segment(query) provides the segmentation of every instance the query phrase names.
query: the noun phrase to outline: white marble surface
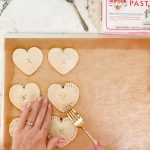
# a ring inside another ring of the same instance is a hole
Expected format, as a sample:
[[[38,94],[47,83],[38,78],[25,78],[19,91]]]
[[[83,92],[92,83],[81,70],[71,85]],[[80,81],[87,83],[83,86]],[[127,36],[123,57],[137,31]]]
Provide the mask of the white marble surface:
[[[72,5],[64,0],[63,1],[57,0],[52,0],[54,1],[45,0],[43,3],[43,0],[13,0],[7,7],[3,12],[0,18],[0,33],[4,34],[10,32],[21,32],[26,33],[24,32],[45,33],[98,33],[98,31],[94,25],[89,15],[88,11],[84,2],[85,0],[75,0],[76,7],[77,7],[80,13],[87,25],[89,29],[88,32],[84,30],[79,17],[77,14],[77,12]],[[24,18],[24,20],[22,23],[22,18]]]

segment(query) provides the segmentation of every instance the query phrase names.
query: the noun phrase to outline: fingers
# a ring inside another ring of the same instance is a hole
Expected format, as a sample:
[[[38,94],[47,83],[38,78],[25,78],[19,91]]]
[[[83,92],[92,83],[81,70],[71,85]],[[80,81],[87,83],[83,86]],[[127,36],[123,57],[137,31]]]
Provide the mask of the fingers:
[[[27,104],[24,110],[21,115],[21,116],[17,130],[21,130],[22,129],[25,127],[26,121],[29,115],[29,113],[31,109],[31,104],[29,104],[31,103]]]
[[[43,130],[47,132],[47,134],[50,126],[52,112],[52,107],[50,103],[49,103],[46,114],[43,124],[41,130]]]
[[[56,148],[57,147],[59,146],[57,145],[63,144],[65,141],[63,137],[56,137],[50,140],[49,141],[47,146],[48,148],[48,150],[52,150]]]
[[[37,117],[37,115],[41,106],[41,99],[42,101],[41,97],[38,97],[35,102],[30,113],[28,120],[30,122],[35,123],[35,121]],[[26,128],[30,128],[29,129],[33,127],[27,125]]]
[[[104,150],[102,146],[99,142],[95,140],[95,142],[93,142],[94,150]]]
[[[43,102],[39,112],[34,126],[35,126],[36,129],[40,129],[43,123],[46,113],[48,105],[48,101],[46,98]]]

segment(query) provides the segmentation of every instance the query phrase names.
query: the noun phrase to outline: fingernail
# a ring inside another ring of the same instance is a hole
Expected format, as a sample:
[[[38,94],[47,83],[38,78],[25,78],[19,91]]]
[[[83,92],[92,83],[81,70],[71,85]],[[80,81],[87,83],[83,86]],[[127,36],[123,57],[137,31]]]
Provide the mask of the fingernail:
[[[59,140],[59,143],[64,143],[66,141],[64,140]]]
[[[29,103],[26,105],[26,109],[30,108],[31,107],[31,103]]]
[[[49,103],[48,108],[51,108],[51,103]]]
[[[99,142],[96,140],[94,140],[94,144],[99,145]]]
[[[64,140],[63,138],[59,140],[58,143],[64,143],[65,142],[65,138]]]
[[[41,101],[41,97],[38,97],[37,100],[37,102],[40,102]]]
[[[47,98],[46,100],[45,98],[44,103],[46,103],[47,105],[48,101]]]

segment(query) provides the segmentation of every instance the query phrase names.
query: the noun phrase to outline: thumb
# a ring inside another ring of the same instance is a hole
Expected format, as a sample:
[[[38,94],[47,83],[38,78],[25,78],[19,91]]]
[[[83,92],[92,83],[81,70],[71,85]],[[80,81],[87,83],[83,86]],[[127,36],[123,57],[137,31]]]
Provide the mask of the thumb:
[[[57,137],[53,138],[48,141],[48,146],[47,144],[48,150],[54,150],[55,148],[59,146],[59,144],[63,144],[65,141],[63,137]]]

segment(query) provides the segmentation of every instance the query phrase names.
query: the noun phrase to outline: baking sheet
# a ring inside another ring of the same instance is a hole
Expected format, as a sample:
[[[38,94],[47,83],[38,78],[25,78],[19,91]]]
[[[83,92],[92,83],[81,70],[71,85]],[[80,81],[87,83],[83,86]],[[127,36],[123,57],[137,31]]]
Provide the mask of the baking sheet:
[[[47,97],[47,88],[53,83],[59,83],[72,82],[79,86],[80,92],[80,98],[75,108],[85,119],[87,128],[94,137],[101,141],[105,148],[105,150],[150,150],[150,72],[150,39],[57,39],[10,39],[5,40],[5,64],[4,111],[4,136],[5,150],[11,149],[11,139],[8,132],[9,125],[13,118],[20,116],[20,112],[10,103],[8,95],[10,87],[14,84],[18,83],[25,84],[29,82],[34,82],[39,85],[43,97]],[[13,51],[17,48],[23,48],[28,49],[34,46],[39,47],[42,51],[44,55],[44,62],[37,72],[31,76],[27,76],[15,67],[11,58]],[[49,63],[47,57],[48,50],[53,47],[62,47],[60,48],[72,47],[78,50],[79,56],[79,60],[78,64],[74,70],[64,76],[61,75],[56,72]],[[61,150],[74,150],[78,149],[83,150],[92,150],[92,144],[90,140],[82,130],[79,130],[77,137],[74,141]],[[65,116],[55,109],[54,108],[53,115]]]

